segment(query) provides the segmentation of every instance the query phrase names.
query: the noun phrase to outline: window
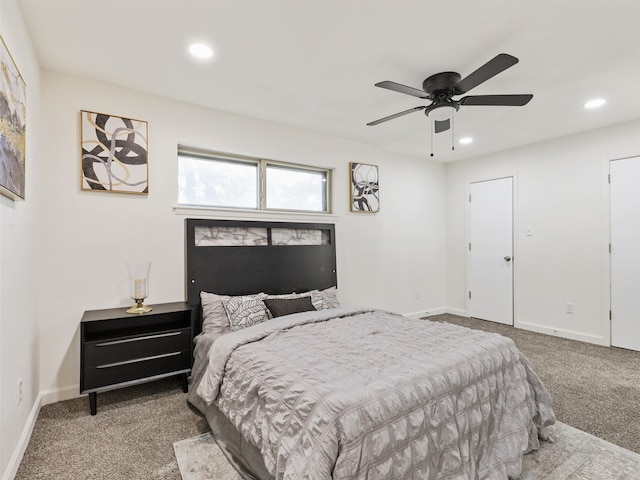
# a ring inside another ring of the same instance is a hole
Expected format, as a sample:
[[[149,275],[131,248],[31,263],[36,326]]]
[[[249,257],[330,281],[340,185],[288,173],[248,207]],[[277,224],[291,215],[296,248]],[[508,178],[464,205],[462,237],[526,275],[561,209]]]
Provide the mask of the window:
[[[316,211],[327,212],[327,171],[319,170],[312,170],[266,163],[266,208],[271,209]]]
[[[301,211],[329,213],[330,170],[267,160],[236,156],[214,152],[209,152],[178,146],[178,203],[184,205],[267,210]]]

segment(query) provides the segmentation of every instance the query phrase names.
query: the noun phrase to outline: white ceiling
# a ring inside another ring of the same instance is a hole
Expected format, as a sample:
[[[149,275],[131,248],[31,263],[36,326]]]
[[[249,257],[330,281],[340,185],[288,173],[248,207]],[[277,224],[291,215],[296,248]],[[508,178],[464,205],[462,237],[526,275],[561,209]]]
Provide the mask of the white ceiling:
[[[419,88],[426,77],[441,71],[458,71],[463,78],[499,53],[508,53],[519,58],[521,62],[472,90],[469,94],[533,93],[535,98],[525,107],[464,107],[455,115],[455,137],[472,136],[475,142],[451,149],[452,136],[449,131],[434,136],[435,160],[449,162],[640,118],[640,0],[424,0],[420,1],[308,0],[207,0],[18,0],[43,69],[66,73],[179,100],[371,144],[393,152],[423,158],[428,157],[431,146],[428,120],[421,111],[370,128],[366,122],[430,102],[373,86],[377,81],[388,80]],[[195,61],[186,54],[187,46],[194,40],[210,43],[216,52],[212,62]],[[582,105],[591,97],[605,97],[608,103],[600,110],[586,111]]]

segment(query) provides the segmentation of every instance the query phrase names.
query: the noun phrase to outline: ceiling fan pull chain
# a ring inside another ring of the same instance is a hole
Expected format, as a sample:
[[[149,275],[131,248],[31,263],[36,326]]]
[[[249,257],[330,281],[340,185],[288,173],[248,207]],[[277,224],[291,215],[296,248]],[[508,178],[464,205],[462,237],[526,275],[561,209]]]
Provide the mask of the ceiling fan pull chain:
[[[454,121],[455,116],[455,114],[452,118],[451,116],[451,126],[452,144],[452,151],[456,150],[455,149],[454,144],[455,137],[454,133],[455,127],[455,119]]]
[[[434,121],[430,119],[429,121],[430,123],[430,129],[431,143],[431,151],[430,156],[432,157],[434,156],[433,151],[433,141],[434,125]]]

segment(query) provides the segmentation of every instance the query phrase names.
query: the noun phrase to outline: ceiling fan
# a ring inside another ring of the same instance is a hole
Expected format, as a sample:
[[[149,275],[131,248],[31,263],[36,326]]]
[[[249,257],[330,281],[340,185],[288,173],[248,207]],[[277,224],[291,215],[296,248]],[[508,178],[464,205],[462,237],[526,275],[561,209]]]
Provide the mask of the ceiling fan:
[[[443,72],[435,74],[425,79],[421,90],[390,81],[378,82],[375,86],[414,96],[420,98],[432,101],[429,105],[416,107],[367,123],[367,125],[372,126],[418,111],[423,110],[428,117],[434,121],[434,132],[438,133],[448,130],[451,126],[451,119],[461,106],[467,105],[488,106],[524,106],[532,99],[533,95],[527,94],[487,95],[465,96],[457,100],[452,97],[464,94],[475,87],[516,64],[519,60],[515,57],[505,53],[501,53],[462,80],[458,72]]]

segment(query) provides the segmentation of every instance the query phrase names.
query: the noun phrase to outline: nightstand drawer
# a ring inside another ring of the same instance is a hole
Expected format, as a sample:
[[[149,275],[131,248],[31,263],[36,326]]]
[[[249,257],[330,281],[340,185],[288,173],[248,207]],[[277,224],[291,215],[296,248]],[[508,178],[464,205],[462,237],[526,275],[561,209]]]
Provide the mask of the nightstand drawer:
[[[160,354],[145,356],[136,356],[136,358],[84,368],[84,391],[90,390],[155,376],[171,372],[186,371],[190,369],[190,351],[188,347],[182,351],[166,351]]]
[[[191,335],[191,328],[175,330],[160,331],[142,335],[114,338],[98,341],[86,342],[84,349],[84,367],[90,367],[121,362],[146,357],[151,357],[171,352],[177,352],[190,349]]]

